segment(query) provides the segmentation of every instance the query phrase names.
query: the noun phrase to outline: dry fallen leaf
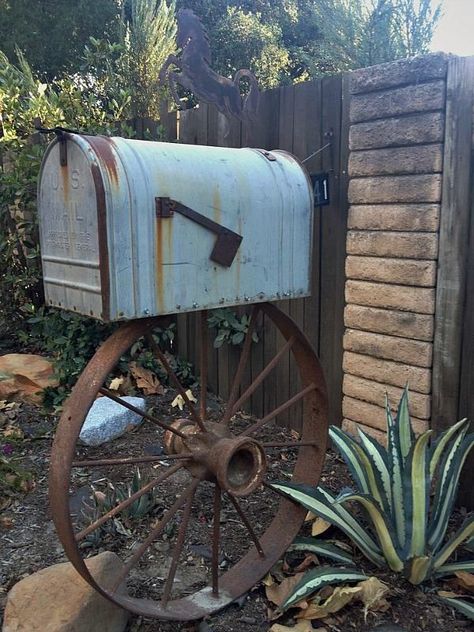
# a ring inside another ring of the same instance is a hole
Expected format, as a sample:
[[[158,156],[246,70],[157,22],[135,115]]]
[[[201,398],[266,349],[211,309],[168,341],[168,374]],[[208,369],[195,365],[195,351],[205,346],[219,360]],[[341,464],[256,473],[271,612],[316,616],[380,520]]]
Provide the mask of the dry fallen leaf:
[[[462,597],[462,595],[458,593],[456,593],[452,591],[438,590],[437,593],[440,597],[449,598],[457,598]]]
[[[124,377],[123,376],[121,377],[117,377],[112,379],[110,383],[109,388],[111,390],[119,390],[124,381]]]
[[[293,589],[303,577],[304,573],[299,573],[286,578],[279,584],[266,585],[266,597],[277,606],[280,606]]]
[[[133,361],[130,365],[130,371],[136,381],[137,387],[142,390],[145,395],[163,394],[164,390],[159,380],[152,371],[138,365]]]
[[[183,410],[185,403],[185,401],[183,397],[179,394],[173,401],[171,404],[172,408],[178,406],[179,410]],[[186,395],[190,401],[196,403],[197,401],[192,392],[189,388],[186,392]]]
[[[454,588],[459,587],[471,593],[474,593],[474,574],[464,571],[457,571],[453,580],[449,582]]]
[[[25,436],[23,432],[19,427],[11,425],[7,425],[5,429],[1,432],[5,438],[16,439],[21,439]]]
[[[317,517],[315,514],[310,511],[308,511],[305,518],[305,522],[307,522],[315,520]]]
[[[306,555],[302,562],[294,568],[294,572],[297,573],[301,572],[313,565],[318,565],[319,563],[317,556],[312,553]]]
[[[8,529],[12,528],[14,523],[12,518],[8,516],[0,516],[0,528],[4,529]]]
[[[313,523],[311,532],[313,537],[321,534],[328,530],[331,525],[332,524],[319,517],[313,522]]]
[[[358,596],[364,605],[364,616],[366,619],[368,612],[376,611],[381,612],[385,612],[390,606],[389,602],[384,598],[389,592],[388,586],[375,577],[370,577],[368,579],[358,583],[357,587],[360,591]]]
[[[274,584],[275,582],[275,581],[271,574],[269,572],[264,578],[262,581],[262,583],[266,586],[270,586]]]
[[[304,610],[297,615],[297,619],[311,620],[324,618],[330,614],[338,612],[340,610],[346,605],[355,599],[359,594],[361,589],[357,587],[341,586],[335,588],[330,596],[321,603],[316,603],[316,600],[312,600]]]

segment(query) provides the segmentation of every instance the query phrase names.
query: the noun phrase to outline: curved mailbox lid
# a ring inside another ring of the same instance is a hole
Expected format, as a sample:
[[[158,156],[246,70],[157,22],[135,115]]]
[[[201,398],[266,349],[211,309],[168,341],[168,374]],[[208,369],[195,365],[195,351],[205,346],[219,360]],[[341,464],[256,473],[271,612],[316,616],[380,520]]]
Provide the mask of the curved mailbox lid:
[[[309,295],[312,227],[312,190],[305,171],[295,158],[285,152],[274,151],[267,157],[260,150],[207,147],[73,135],[67,142],[67,169],[72,179],[72,172],[89,170],[90,175],[80,177],[87,183],[82,189],[97,217],[96,233],[100,262],[100,284],[103,303],[102,318],[112,320],[133,318],[251,302]],[[221,251],[221,260],[212,256],[216,246],[217,232],[204,223],[179,212],[163,213],[162,200],[168,198],[191,210],[207,222],[242,238],[234,253]],[[49,182],[42,176],[62,169],[52,148],[43,165],[40,190]],[[55,189],[54,199],[41,204],[41,222],[46,221],[52,207],[58,208],[63,204],[64,192]],[[71,205],[64,205],[69,224],[76,222]],[[92,197],[91,176],[95,187],[95,200],[90,203]],[[64,277],[68,277],[72,266],[63,269]],[[75,206],[81,209],[88,204],[83,200]],[[84,314],[84,300],[76,309]],[[69,296],[63,306],[72,309]]]

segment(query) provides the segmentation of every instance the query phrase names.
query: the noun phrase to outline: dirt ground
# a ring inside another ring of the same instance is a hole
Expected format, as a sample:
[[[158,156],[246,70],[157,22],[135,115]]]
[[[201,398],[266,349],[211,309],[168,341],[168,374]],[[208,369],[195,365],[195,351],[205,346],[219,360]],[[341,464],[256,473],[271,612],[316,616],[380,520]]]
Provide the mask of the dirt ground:
[[[25,437],[12,446],[25,469],[33,473],[35,486],[28,494],[16,494],[3,509],[2,528],[0,532],[0,606],[3,611],[8,590],[22,578],[42,568],[66,560],[52,523],[47,500],[47,480],[51,443],[57,419],[22,403],[14,421]],[[377,571],[354,551],[354,555],[367,574],[375,574],[390,587],[390,608],[387,612],[370,614],[366,622],[360,605],[348,606],[324,623],[313,622],[314,629],[367,632],[381,623],[397,623],[407,631],[461,632],[473,625],[435,599],[433,587],[418,589],[393,574]],[[272,626],[267,617],[272,605],[266,599],[264,585],[258,584],[236,603],[196,624],[146,620],[136,616],[130,618],[128,632],[166,632],[180,630],[203,632],[266,631]],[[185,546],[176,578],[176,592],[183,595],[191,593],[209,583],[212,486],[200,486],[193,508]],[[148,532],[149,519],[156,521],[181,492],[189,477],[185,470],[181,470],[164,484],[155,489],[152,512],[142,520],[122,518],[113,531],[102,530],[98,536],[85,541],[84,556],[94,555],[104,550],[112,550],[123,556],[129,555]],[[71,485],[70,505],[78,527],[86,526],[92,519],[93,489],[97,498],[131,478],[133,471],[128,465],[88,470],[76,468]],[[129,592],[136,596],[154,598],[160,592],[169,568],[178,521],[172,521],[162,537],[158,539],[131,576],[128,585]],[[160,455],[162,448],[162,430],[145,422],[139,429],[103,447],[78,449],[78,456],[87,459],[138,454]],[[249,536],[230,503],[224,501],[221,519],[222,534],[220,564],[222,571],[236,562],[249,547]],[[278,499],[267,489],[262,489],[240,503],[258,534],[263,532],[271,520]],[[345,466],[334,452],[328,451],[321,483],[335,491],[350,483]],[[296,449],[272,449],[269,456],[268,479],[288,478],[296,457]],[[170,389],[160,400],[150,401],[156,415],[168,422],[183,414],[169,406],[175,395]],[[267,441],[294,440],[289,430],[278,428],[271,428],[260,434],[260,438]],[[223,409],[220,401],[211,397],[208,402],[210,417],[218,418]],[[156,476],[156,468],[167,466],[154,463],[140,467],[143,478]],[[234,422],[242,428],[251,421],[243,415]],[[278,622],[292,626],[292,611]],[[334,537],[345,539],[334,529]]]

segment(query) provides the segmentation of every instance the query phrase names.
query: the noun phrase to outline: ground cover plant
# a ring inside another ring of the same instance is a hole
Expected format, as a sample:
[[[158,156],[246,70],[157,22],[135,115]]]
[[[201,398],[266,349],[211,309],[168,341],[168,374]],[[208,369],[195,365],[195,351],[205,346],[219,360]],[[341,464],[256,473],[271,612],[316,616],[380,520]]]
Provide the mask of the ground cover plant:
[[[386,409],[387,431],[387,448],[359,429],[359,443],[340,428],[332,426],[329,432],[333,443],[349,468],[356,490],[344,489],[337,495],[322,486],[312,487],[284,482],[273,484],[274,489],[301,504],[311,512],[340,529],[373,565],[380,568],[385,566],[407,578],[410,583],[417,585],[458,573],[462,577],[474,570],[474,559],[449,560],[459,547],[474,537],[474,513],[469,514],[455,533],[447,536],[462,467],[474,443],[474,434],[468,434],[469,422],[464,418],[434,439],[432,429],[415,438],[408,411],[408,392],[405,388],[395,420],[387,403]],[[360,577],[352,562],[346,569],[318,568],[308,571],[287,597],[280,608],[283,612],[326,585],[344,581],[358,581]],[[470,598],[457,599],[455,594],[446,595],[442,593],[439,598],[447,598],[450,604],[468,617],[474,619],[474,604]],[[311,540],[298,540],[295,547],[311,549]],[[353,511],[356,505],[363,509],[361,517]],[[328,545],[316,543],[321,554]],[[333,551],[329,549],[326,554],[334,559]]]

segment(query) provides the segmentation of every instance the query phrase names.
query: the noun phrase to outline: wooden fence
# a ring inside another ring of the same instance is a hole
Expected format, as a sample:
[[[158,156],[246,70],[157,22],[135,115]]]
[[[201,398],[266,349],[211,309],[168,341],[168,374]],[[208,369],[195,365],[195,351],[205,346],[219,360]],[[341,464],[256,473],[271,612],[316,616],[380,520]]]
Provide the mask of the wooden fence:
[[[445,143],[441,210],[435,326],[432,391],[433,395],[432,427],[440,432],[460,419],[466,417],[471,420],[471,429],[474,430],[474,134],[474,57],[466,58],[451,57],[448,68]],[[471,453],[464,469],[461,487],[461,502],[474,509],[474,488],[472,481],[474,470],[474,453]]]
[[[310,339],[319,355],[327,379],[330,403],[330,423],[341,423],[342,380],[342,351],[347,210],[348,98],[347,76],[337,76],[297,85],[266,91],[261,96],[258,120],[252,124],[233,122],[229,126],[223,116],[212,106],[202,105],[198,108],[162,117],[168,140],[194,144],[235,147],[249,146],[258,148],[287,150],[302,159],[328,145],[305,164],[310,172],[325,171],[329,173],[330,204],[316,209],[315,215],[312,265],[312,294],[310,298],[279,302],[279,306],[291,316]],[[289,355],[282,360],[260,389],[251,397],[250,410],[255,416],[271,410],[298,390],[298,375],[292,359]],[[218,350],[213,349],[211,340],[209,344],[210,370],[209,382],[211,389],[226,399],[237,365],[240,349],[227,345]],[[279,344],[278,335],[263,319],[258,325],[261,342],[254,344],[243,386],[259,373],[276,352]],[[178,352],[196,363],[199,355],[197,330],[200,323],[194,314],[178,316]],[[294,409],[280,416],[278,421],[299,428],[299,418]]]

